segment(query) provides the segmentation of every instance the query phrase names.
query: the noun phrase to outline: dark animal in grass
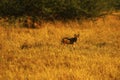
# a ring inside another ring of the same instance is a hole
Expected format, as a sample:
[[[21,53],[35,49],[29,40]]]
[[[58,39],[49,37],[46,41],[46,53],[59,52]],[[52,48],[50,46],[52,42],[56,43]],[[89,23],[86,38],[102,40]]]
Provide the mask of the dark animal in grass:
[[[74,37],[71,38],[67,37],[63,38],[61,42],[63,44],[74,44],[77,40],[77,39],[79,36],[79,34],[74,34]]]

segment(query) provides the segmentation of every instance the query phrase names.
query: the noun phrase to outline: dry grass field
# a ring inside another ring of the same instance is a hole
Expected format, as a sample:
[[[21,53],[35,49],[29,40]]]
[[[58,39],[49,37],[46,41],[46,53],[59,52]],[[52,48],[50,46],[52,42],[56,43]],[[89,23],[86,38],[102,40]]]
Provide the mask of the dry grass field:
[[[5,24],[10,27],[12,28],[5,27],[1,25],[3,25],[2,21],[0,24],[1,24],[0,29],[0,80],[120,80],[120,17],[109,15],[104,20],[101,18],[94,22],[86,20],[80,23],[77,21],[70,21],[66,23],[61,22],[57,21],[54,23],[49,22],[43,23],[39,29],[35,29],[19,28],[18,24],[16,24],[18,27],[14,29],[13,25]],[[73,45],[65,45],[61,44],[61,39],[64,37],[71,37],[75,34],[77,34],[77,33],[81,34],[77,42]]]

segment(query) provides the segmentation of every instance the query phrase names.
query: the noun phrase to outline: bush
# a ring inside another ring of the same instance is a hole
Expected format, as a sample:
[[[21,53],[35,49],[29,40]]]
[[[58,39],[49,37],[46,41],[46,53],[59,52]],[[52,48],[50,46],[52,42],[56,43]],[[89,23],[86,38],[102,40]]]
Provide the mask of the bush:
[[[120,1],[118,0],[112,1],[114,0],[0,0],[0,16],[18,16],[16,17],[21,16],[34,16],[34,17],[38,16],[43,19],[71,19],[84,17],[88,18],[100,16],[101,14],[103,14],[101,13],[106,11],[106,12],[110,11],[114,6],[116,9],[120,9]],[[114,1],[114,5],[113,3]]]

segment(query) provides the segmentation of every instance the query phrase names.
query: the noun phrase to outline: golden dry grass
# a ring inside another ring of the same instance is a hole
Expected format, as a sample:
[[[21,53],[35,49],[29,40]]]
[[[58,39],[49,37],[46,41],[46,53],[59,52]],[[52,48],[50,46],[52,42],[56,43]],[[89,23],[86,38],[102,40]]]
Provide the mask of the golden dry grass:
[[[8,28],[0,27],[0,80],[120,80],[120,25],[120,21],[119,17],[112,16],[108,16],[105,18],[105,22],[101,19],[99,19],[93,23],[92,21],[84,21],[80,23],[76,21],[73,22],[71,21],[67,23],[63,23],[59,21],[57,21],[54,23],[47,22],[47,23],[42,24],[42,28],[38,29],[13,28]],[[80,33],[80,36],[76,44],[72,45],[62,45],[61,43],[61,39],[66,36],[72,36],[76,33]]]

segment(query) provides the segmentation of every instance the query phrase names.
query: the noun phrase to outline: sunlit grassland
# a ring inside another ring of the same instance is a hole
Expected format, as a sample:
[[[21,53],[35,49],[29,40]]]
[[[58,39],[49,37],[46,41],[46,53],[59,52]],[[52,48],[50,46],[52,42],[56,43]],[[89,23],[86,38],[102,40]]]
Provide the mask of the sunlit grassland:
[[[10,28],[2,26],[0,26],[0,80],[120,80],[120,17],[111,16],[107,16],[104,20],[101,18],[94,22],[85,20],[86,21],[81,22],[75,21],[70,21],[66,23],[61,22],[57,21],[53,23],[49,22],[43,23],[39,29],[35,29],[19,28],[19,24],[17,28],[11,27],[14,25],[6,25],[12,28]],[[77,33],[81,34],[77,42],[73,45],[65,45],[61,44],[61,39],[66,36],[71,37],[75,34],[77,34]]]

